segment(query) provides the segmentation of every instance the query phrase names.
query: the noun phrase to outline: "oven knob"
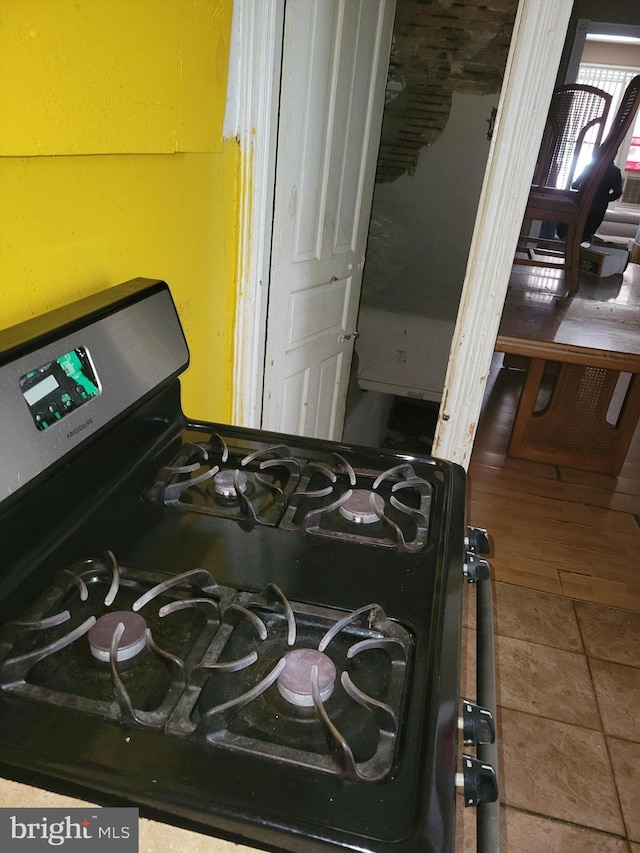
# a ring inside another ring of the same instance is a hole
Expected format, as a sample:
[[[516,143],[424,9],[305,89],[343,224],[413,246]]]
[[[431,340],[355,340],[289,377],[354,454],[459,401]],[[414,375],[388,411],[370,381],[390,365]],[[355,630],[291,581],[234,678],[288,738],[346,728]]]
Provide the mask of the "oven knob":
[[[490,566],[487,561],[478,557],[476,553],[468,551],[466,555],[466,561],[464,565],[464,575],[469,583],[474,583],[480,581],[485,580],[490,578]]]
[[[463,774],[456,774],[456,785],[463,788],[465,802],[465,806],[474,806],[482,803],[495,802],[498,798],[498,788],[496,775],[493,767],[477,758],[463,754]]]
[[[473,745],[495,743],[495,725],[493,716],[490,711],[477,704],[463,699],[463,714],[459,721],[459,728],[463,733],[463,740],[466,745]]]
[[[468,527],[467,547],[469,551],[485,556],[491,554],[491,539],[486,529],[473,527]]]

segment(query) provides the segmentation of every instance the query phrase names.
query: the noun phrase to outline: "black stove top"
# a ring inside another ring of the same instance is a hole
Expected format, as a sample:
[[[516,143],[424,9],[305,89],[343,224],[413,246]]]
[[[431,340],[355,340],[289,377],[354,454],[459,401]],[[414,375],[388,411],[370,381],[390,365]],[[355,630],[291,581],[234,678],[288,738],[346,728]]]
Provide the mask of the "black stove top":
[[[6,776],[110,803],[134,803],[154,816],[252,844],[282,850],[451,851],[454,829],[465,515],[465,473],[456,465],[433,459],[187,420],[181,415],[179,381],[171,376],[92,438],[34,477],[30,486],[1,504],[3,529],[11,531],[3,556],[6,572],[0,585],[0,772]],[[81,334],[89,354],[98,347]]]

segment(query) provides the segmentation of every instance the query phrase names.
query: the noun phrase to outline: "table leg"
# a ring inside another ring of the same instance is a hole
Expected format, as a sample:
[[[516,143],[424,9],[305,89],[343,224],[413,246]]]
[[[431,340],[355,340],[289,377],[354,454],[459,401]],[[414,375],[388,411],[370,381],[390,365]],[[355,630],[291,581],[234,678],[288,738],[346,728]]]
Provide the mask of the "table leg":
[[[543,359],[531,359],[518,407],[508,451],[509,455],[585,470],[616,474],[620,472],[640,415],[640,382],[636,374],[632,375],[616,424],[609,423],[606,418],[618,382],[619,372],[599,367],[559,363],[548,401],[540,410],[536,408],[545,379],[545,367],[549,362]]]

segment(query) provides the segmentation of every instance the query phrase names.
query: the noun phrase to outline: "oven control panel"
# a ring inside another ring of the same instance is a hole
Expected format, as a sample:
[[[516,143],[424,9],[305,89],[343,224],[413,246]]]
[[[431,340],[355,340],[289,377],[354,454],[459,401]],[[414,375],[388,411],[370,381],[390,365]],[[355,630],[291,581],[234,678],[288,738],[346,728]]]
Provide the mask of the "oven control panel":
[[[166,282],[149,279],[135,279],[0,332],[0,458],[3,468],[0,484],[0,504],[64,458],[69,452],[180,374],[189,364],[189,353],[175,305]]]
[[[19,379],[20,390],[37,429],[45,430],[88,401],[100,394],[100,386],[88,350],[83,346],[79,346],[28,372]]]

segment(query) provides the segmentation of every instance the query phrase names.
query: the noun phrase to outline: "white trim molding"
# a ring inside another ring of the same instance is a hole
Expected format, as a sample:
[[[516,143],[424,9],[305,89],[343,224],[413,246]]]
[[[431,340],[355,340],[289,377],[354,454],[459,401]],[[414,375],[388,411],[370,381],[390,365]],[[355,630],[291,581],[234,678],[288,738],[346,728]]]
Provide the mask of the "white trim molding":
[[[521,0],[517,13],[489,157],[484,179],[448,365],[442,402],[432,453],[468,467],[518,237],[567,31],[573,0]]]
[[[261,427],[264,365],[275,172],[280,75],[285,0],[234,0],[231,45],[224,130],[224,138],[237,138],[240,150],[238,245],[237,270],[237,307],[234,346],[232,417],[234,424],[255,428]]]

